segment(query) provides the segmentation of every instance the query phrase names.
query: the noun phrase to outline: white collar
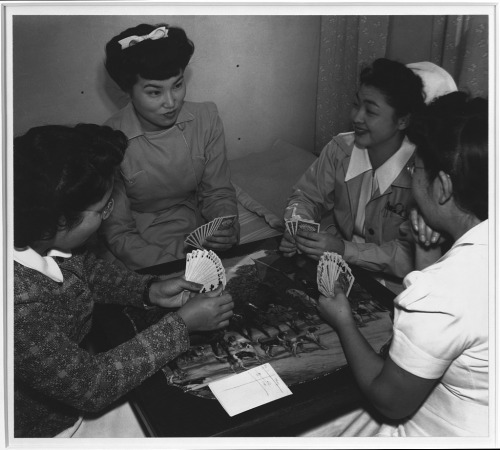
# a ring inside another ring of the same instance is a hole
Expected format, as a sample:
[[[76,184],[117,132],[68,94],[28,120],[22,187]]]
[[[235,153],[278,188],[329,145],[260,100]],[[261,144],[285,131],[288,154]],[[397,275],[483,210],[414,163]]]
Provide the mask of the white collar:
[[[461,236],[452,246],[455,247],[462,245],[472,244],[487,245],[488,243],[488,227],[489,223],[488,218],[473,227]]]
[[[415,148],[413,144],[405,137],[398,151],[393,155],[374,172],[374,177],[376,177],[380,193],[383,194],[393,182],[401,172],[411,157]],[[345,179],[346,182],[354,178],[367,171],[373,169],[370,162],[367,149],[361,149],[354,144],[350,160]]]
[[[451,254],[454,249],[461,246],[472,245],[488,245],[488,239],[489,223],[488,218],[473,227],[465,233],[453,243],[452,247],[443,255],[436,261],[436,263],[440,262],[448,258]]]
[[[354,178],[367,171],[372,169],[371,163],[369,159],[368,152],[366,149],[362,149],[358,147],[354,143],[354,146],[351,155],[350,160],[345,178],[346,182]]]
[[[63,275],[58,265],[52,257],[59,257],[68,258],[73,255],[70,253],[66,253],[56,250],[50,250],[45,258],[29,247],[25,250],[21,251],[14,249],[14,260],[26,267],[33,269],[39,272],[57,282],[63,282]]]

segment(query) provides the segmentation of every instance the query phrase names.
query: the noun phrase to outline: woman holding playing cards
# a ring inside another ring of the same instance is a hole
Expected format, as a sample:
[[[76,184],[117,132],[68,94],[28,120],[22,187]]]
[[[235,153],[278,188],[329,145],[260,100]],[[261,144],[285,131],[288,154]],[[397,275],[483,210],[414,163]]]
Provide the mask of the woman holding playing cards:
[[[122,160],[128,142],[124,134],[111,128],[87,124],[74,127],[50,126],[34,128],[14,140],[13,164],[14,174],[14,307],[14,432],[16,438],[33,437],[96,437],[140,437],[144,437],[131,411],[122,408],[110,410],[103,416],[96,416],[160,369],[168,362],[189,348],[189,332],[225,328],[232,313],[233,303],[230,295],[222,292],[222,287],[205,294],[195,294],[202,286],[179,277],[161,281],[149,275],[141,275],[98,259],[85,249],[85,243],[110,216],[113,206],[112,196],[114,173]],[[84,341],[91,328],[93,310],[96,303],[129,305],[139,308],[147,308],[153,305],[176,309],[130,340],[106,352],[96,353],[87,350]],[[119,424],[123,434],[112,435]]]
[[[369,346],[355,324],[349,302],[339,284],[335,286],[335,294],[332,298],[320,296],[319,311],[337,331],[347,360],[357,381],[373,408],[366,411],[357,411],[311,431],[306,435],[383,436],[487,436],[489,423],[488,408],[488,292],[488,109],[486,100],[477,98],[470,100],[462,91],[439,97],[421,114],[415,116],[408,134],[416,146],[416,157],[412,166],[412,190],[418,209],[411,214],[417,256],[422,270],[409,273],[404,280],[405,289],[395,300],[394,332],[388,356],[385,360]],[[432,234],[434,230],[449,241],[450,248],[442,257],[439,244],[425,247],[417,237],[421,234]]]
[[[196,103],[184,101],[186,90],[185,70],[195,48],[182,29],[165,25],[142,24],[124,31],[110,40],[106,46],[106,67],[110,76],[130,98],[130,103],[109,119],[105,124],[121,131],[127,136],[128,146],[115,185],[113,196],[115,202],[114,211],[101,230],[108,248],[116,258],[133,270],[185,257],[185,238],[199,226],[216,218],[237,215],[237,202],[228,167],[223,126],[214,103]],[[213,235],[207,238],[204,247],[215,251],[229,249],[239,241],[239,224],[236,216],[231,225],[213,230]]]
[[[295,235],[286,232],[279,247],[286,256],[291,256],[298,251],[317,260],[324,251],[337,252],[349,264],[360,266],[374,272],[378,272],[389,288],[400,292],[402,278],[413,269],[413,252],[410,244],[402,239],[400,227],[408,221],[408,214],[412,201],[410,185],[411,179],[407,169],[413,158],[414,146],[405,136],[412,114],[419,110],[437,94],[457,90],[454,82],[446,72],[434,64],[425,62],[412,64],[408,67],[398,62],[385,59],[378,59],[360,73],[360,86],[352,107],[351,115],[354,131],[336,136],[325,147],[319,157],[305,173],[295,186],[285,213],[285,220],[298,218]],[[309,231],[300,219],[320,222],[322,214],[332,209],[333,225],[319,232]]]

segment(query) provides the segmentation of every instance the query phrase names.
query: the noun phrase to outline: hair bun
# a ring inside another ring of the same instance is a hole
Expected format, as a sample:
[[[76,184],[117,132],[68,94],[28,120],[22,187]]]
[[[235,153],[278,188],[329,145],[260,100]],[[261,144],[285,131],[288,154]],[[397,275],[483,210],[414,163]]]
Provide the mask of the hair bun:
[[[126,149],[128,144],[128,141],[124,133],[118,130],[115,130],[108,126],[102,126],[94,124],[78,124],[75,128],[85,139],[88,146],[90,155],[89,158],[91,161],[98,162],[97,167],[104,161],[112,165],[119,164],[123,158]]]

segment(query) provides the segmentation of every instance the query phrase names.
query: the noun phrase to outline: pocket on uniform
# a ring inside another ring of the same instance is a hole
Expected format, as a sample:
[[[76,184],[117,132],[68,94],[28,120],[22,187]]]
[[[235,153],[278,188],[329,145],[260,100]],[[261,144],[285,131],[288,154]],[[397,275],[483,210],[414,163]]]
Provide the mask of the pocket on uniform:
[[[395,239],[401,238],[400,227],[409,220],[402,215],[392,212],[388,211],[384,211],[382,215],[382,235],[383,241],[389,241]]]
[[[150,198],[151,194],[151,189],[148,174],[145,170],[141,170],[132,174],[126,174],[120,171],[122,175],[127,195],[131,201],[141,202],[146,201]]]
[[[384,217],[390,217],[394,219],[398,217],[403,221],[408,219],[409,213],[407,205],[401,202],[391,204],[388,200],[382,212],[383,212]]]

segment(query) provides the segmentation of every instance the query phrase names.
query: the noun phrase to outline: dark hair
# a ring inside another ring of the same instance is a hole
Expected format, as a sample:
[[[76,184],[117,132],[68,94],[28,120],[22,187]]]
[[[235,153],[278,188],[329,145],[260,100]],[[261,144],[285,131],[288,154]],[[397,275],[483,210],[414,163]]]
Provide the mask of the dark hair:
[[[360,85],[365,85],[372,86],[380,90],[384,96],[388,104],[395,109],[397,118],[408,114],[412,114],[425,106],[424,99],[423,84],[422,79],[402,63],[384,58],[381,58],[376,60],[369,66],[362,70],[359,77]]]
[[[453,92],[436,99],[420,113],[415,115],[409,128],[408,135],[417,148],[417,155],[422,159],[428,179],[433,180],[441,170],[449,175],[453,184],[453,195],[459,208],[474,215],[481,220],[485,220],[488,216],[488,103],[486,99],[477,97],[471,99],[465,92]]]
[[[194,51],[194,44],[188,39],[184,30],[177,27],[170,27],[166,24],[151,25],[147,24],[142,24],[135,27],[127,29],[109,41],[106,46],[106,57],[105,66],[110,76],[119,86],[123,91],[128,92],[135,84],[139,76],[146,79],[163,80],[176,76],[186,68]],[[140,36],[147,35],[160,26],[165,26],[168,30],[168,37],[153,40],[147,39],[122,50],[119,40],[135,35]]]
[[[71,228],[81,222],[82,218],[81,212],[101,200],[111,185],[114,173],[121,162],[127,145],[127,139],[123,133],[104,126],[89,124],[80,124],[75,127],[52,125],[32,128],[24,135],[14,139],[13,163],[14,175],[14,239],[16,247],[21,248],[28,246],[41,239],[51,239],[61,227]]]

